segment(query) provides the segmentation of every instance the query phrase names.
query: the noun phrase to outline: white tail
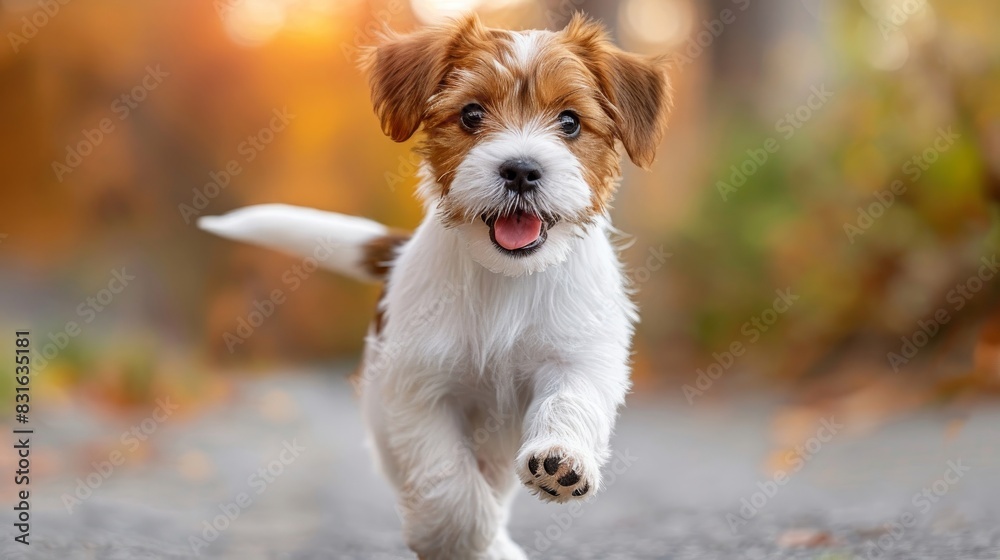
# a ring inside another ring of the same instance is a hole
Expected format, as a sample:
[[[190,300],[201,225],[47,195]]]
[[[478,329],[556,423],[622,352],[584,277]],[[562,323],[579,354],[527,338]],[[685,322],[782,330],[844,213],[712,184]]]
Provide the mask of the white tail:
[[[363,281],[383,280],[397,249],[409,236],[394,232],[382,224],[366,219],[308,208],[279,204],[265,204],[242,208],[221,216],[209,216],[198,219],[198,227],[225,238],[246,242],[277,250],[295,256],[315,259],[320,267]]]

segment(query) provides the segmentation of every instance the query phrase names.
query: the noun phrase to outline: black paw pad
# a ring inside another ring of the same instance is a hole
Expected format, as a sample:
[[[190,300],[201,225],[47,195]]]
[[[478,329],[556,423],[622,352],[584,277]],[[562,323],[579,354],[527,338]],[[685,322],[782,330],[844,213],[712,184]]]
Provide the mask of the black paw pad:
[[[573,491],[572,495],[577,497],[585,495],[589,490],[589,483],[581,488],[577,489],[578,490]]]
[[[558,492],[545,486],[540,485],[539,488],[543,491],[551,495],[552,496],[554,496],[558,497]]]
[[[547,457],[544,462],[544,466],[545,472],[549,475],[554,475],[557,471],[560,465],[560,459],[557,457]]]
[[[539,476],[538,471],[538,459],[535,457],[531,457],[528,462],[528,467],[530,472],[535,476]]]
[[[571,486],[579,482],[580,478],[578,474],[574,471],[570,471],[570,472],[566,474],[558,479],[558,483],[562,486]]]

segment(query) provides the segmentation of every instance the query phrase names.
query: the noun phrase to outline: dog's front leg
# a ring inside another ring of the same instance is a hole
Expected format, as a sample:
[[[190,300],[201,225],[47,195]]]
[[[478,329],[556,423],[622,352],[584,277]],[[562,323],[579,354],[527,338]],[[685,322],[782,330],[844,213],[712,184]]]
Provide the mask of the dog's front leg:
[[[412,394],[409,402],[397,401],[387,408],[393,411],[387,421],[390,449],[400,474],[400,507],[407,544],[424,560],[476,560],[488,558],[487,551],[495,538],[501,518],[500,504],[478,467],[477,461],[465,437],[463,417],[447,397],[437,398],[432,405],[414,406]]]
[[[542,500],[560,502],[586,497],[599,490],[601,482],[600,470],[610,457],[609,442],[619,407],[623,402],[629,387],[627,363],[623,362],[612,368],[605,361],[600,371],[592,360],[589,364],[562,364],[547,366],[537,373],[534,381],[535,395],[527,413],[523,443],[516,459],[516,467],[520,480]]]

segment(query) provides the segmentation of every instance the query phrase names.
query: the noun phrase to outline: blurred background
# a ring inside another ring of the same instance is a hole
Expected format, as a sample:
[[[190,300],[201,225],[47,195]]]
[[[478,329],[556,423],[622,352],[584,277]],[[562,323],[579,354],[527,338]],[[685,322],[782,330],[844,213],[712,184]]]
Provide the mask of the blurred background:
[[[641,384],[690,382],[735,341],[748,343],[737,364],[767,386],[829,375],[947,379],[976,373],[983,385],[1000,384],[1000,318],[997,314],[1000,282],[976,281],[967,295],[954,295],[998,249],[994,202],[1000,194],[1000,41],[992,29],[1000,8],[979,2],[805,1],[773,5],[745,0],[483,1],[247,0],[61,3],[52,17],[34,0],[3,0],[0,21],[11,48],[0,49],[0,87],[6,122],[0,153],[7,178],[0,216],[4,322],[58,334],[71,319],[85,324],[50,360],[52,369],[42,379],[116,402],[143,400],[160,384],[207,384],[210,370],[238,367],[266,371],[275,364],[356,359],[378,290],[323,273],[309,274],[244,344],[224,341],[270,292],[296,263],[279,255],[214,239],[193,228],[194,219],[254,203],[283,202],[365,216],[406,229],[419,223],[412,142],[398,145],[383,137],[371,110],[364,78],[355,65],[358,46],[372,44],[383,27],[404,30],[475,9],[491,26],[560,28],[577,9],[602,20],[626,50],[672,54],[676,107],[668,136],[650,173],[628,165],[613,217],[633,243],[623,256],[637,284],[643,316],[636,343],[636,374]],[[889,357],[942,307],[950,318],[908,364],[893,366]],[[137,279],[101,311],[77,312],[77,305],[96,295],[122,266]],[[743,325],[771,307],[777,290],[788,290],[800,299],[765,328]]]
[[[403,31],[474,9],[494,27],[559,29],[578,10],[602,20],[624,49],[671,55],[675,106],[669,132],[649,173],[628,164],[612,217],[631,240],[624,255],[643,315],[635,343],[636,396],[666,395],[690,403],[728,399],[747,390],[789,394],[778,416],[791,425],[830,410],[878,421],[902,412],[988,400],[1000,387],[1000,285],[996,202],[1000,196],[1000,4],[975,0],[801,0],[776,3],[751,0],[161,0],[0,0],[0,105],[4,118],[0,157],[4,176],[0,221],[0,326],[32,330],[38,417],[86,403],[85,415],[113,419],[148,410],[165,394],[184,402],[182,415],[206,414],[239,399],[241,379],[272,379],[279,372],[316,363],[339,375],[355,365],[378,290],[319,271],[304,271],[295,259],[210,237],[193,227],[194,219],[257,203],[281,202],[364,216],[407,229],[419,223],[413,141],[397,145],[381,134],[355,57],[387,27]],[[66,450],[41,450],[36,460],[43,473],[74,468]],[[263,416],[286,414],[291,401],[278,389],[264,392]],[[113,445],[95,436],[69,449],[87,459]],[[288,295],[260,324],[248,326],[275,288]],[[13,364],[0,363],[0,400],[11,400]],[[206,475],[204,459],[194,454],[179,461],[193,479]]]

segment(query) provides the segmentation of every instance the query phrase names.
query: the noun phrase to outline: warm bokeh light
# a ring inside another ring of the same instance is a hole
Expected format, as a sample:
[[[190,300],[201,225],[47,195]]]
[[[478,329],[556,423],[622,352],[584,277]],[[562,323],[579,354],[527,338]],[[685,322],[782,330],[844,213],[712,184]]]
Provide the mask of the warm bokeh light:
[[[862,24],[861,32],[867,45],[869,45],[869,60],[873,67],[885,71],[894,71],[903,67],[910,55],[910,48],[909,41],[905,34],[897,32],[883,34],[871,24],[866,22]]]
[[[259,45],[273,37],[285,24],[287,4],[281,0],[244,0],[233,5],[224,16],[226,28],[233,40],[240,44],[251,45]]]
[[[361,0],[231,0],[218,2],[216,7],[231,38],[238,44],[248,46],[257,46],[269,41],[282,30],[297,31],[323,29],[329,25],[337,14],[358,4]]]
[[[483,0],[411,0],[411,5],[415,15],[422,21],[427,22],[434,22],[447,17],[453,17],[474,9],[478,8]]]
[[[411,6],[414,13],[419,20],[426,23],[434,23],[446,18],[459,16],[470,11],[480,9],[493,11],[525,3],[526,0],[411,0]]]
[[[686,40],[691,29],[694,15],[694,6],[685,0],[625,0],[620,6],[621,24],[625,33],[642,42],[663,47],[674,46]]]

